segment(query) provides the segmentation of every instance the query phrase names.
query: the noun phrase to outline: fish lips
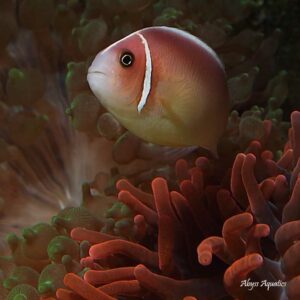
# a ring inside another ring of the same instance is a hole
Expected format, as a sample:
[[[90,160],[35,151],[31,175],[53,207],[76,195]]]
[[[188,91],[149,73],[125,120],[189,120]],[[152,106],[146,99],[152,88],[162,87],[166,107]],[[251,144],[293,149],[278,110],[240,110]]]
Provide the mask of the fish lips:
[[[101,71],[93,69],[90,68],[87,75],[87,80],[89,85],[91,89],[97,97],[97,94],[99,94],[99,80],[101,76],[105,75],[105,73]]]

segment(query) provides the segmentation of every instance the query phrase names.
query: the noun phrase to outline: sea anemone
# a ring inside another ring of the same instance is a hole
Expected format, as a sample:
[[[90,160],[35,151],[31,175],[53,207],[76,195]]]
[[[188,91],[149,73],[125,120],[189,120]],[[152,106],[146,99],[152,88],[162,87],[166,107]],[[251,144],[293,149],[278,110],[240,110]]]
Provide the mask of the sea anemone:
[[[299,4],[293,1],[218,0],[214,1],[148,0],[131,1],[119,0],[114,3],[104,0],[23,0],[17,1],[3,0],[0,5],[0,217],[1,224],[0,263],[0,299],[146,299],[299,299],[299,194],[300,146],[299,77]],[[219,158],[215,159],[202,148],[184,157],[161,155],[163,148],[141,140],[121,126],[117,120],[101,106],[89,89],[86,80],[87,69],[96,53],[116,40],[138,29],[153,25],[174,26],[188,31],[202,39],[217,52],[225,66],[231,102],[231,112],[226,130],[218,145]],[[250,287],[253,282],[262,285]]]

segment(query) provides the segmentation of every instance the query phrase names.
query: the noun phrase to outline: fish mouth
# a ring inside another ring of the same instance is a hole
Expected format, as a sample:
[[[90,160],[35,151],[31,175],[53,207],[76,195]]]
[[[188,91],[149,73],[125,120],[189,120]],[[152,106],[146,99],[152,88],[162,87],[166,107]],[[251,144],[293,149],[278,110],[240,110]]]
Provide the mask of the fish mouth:
[[[105,75],[106,73],[102,71],[96,69],[90,68],[89,67],[88,74],[101,74]]]
[[[99,79],[101,80],[101,76],[99,75],[105,76],[106,74],[105,72],[97,70],[90,68],[88,71],[87,78],[87,82],[88,82],[90,87],[92,90],[93,91],[98,89]]]

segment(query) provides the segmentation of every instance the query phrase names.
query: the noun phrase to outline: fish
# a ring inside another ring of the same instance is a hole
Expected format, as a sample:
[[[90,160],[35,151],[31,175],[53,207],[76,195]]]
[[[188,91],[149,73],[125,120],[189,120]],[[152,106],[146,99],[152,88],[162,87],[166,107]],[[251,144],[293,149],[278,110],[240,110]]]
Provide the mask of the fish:
[[[200,147],[208,150],[217,157],[217,144],[226,127],[230,106],[224,66],[214,50],[196,36],[177,28],[161,26],[154,26],[141,29],[114,43],[98,53],[88,69],[87,80],[92,91],[101,104],[129,131],[143,140],[152,144],[175,148],[189,148]]]

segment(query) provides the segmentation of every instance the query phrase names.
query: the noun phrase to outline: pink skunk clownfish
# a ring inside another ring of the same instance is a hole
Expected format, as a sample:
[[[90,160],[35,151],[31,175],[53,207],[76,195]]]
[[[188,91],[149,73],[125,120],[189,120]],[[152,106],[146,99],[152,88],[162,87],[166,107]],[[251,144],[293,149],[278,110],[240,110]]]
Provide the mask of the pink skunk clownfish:
[[[175,147],[199,146],[209,150],[217,156],[217,143],[226,126],[229,108],[229,100],[224,69],[221,62],[213,50],[201,40],[190,34],[178,29],[167,27],[150,27],[135,32],[106,48],[96,56],[88,71],[88,82],[92,91],[106,109],[126,128],[134,134],[144,140],[156,144]]]

